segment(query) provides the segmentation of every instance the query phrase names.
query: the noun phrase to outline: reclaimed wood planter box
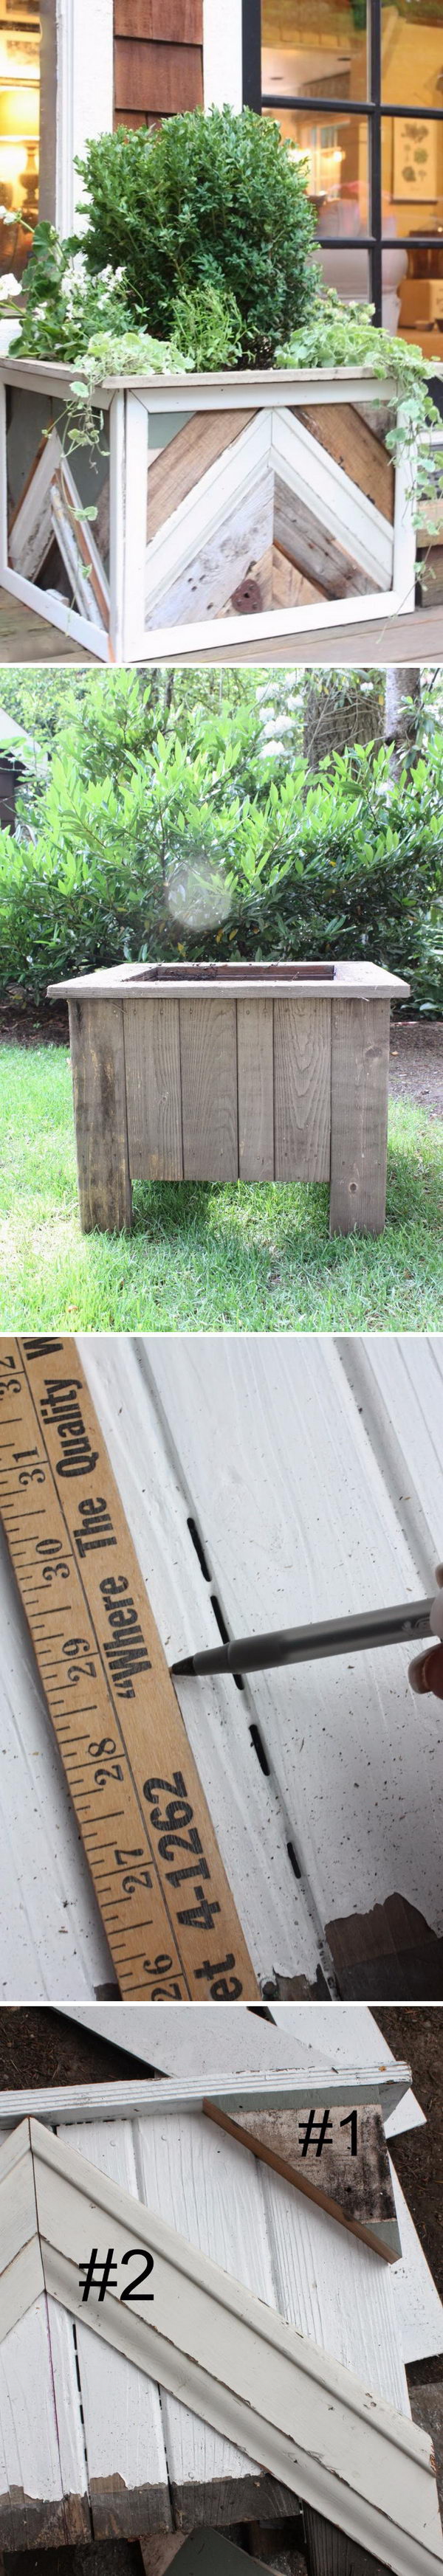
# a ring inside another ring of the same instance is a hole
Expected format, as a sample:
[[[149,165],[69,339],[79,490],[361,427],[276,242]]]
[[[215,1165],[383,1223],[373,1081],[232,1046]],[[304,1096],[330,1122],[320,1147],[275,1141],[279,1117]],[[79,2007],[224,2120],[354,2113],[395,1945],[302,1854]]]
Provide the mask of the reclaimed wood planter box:
[[[65,456],[66,401],[74,371],[63,365],[4,357],[0,361],[1,453],[0,584],[100,658],[140,663],[181,649],[204,650],[210,625],[212,646],[258,642],[273,632],[309,638],[342,626],[348,637],[359,624],[414,607],[416,545],[411,489],[411,459],[395,471],[385,444],[387,384],[353,368],[108,381],[100,391],[103,422],[99,447]],[[92,503],[98,512],[93,524],[77,514]]]
[[[370,963],[301,964],[122,966],[49,987],[49,997],[68,999],[81,1222],[83,1229],[121,1230],[131,1225],[133,1179],[211,1182],[330,1182],[330,1232],[382,1231],[385,1213],[390,1001],[409,996],[407,983]]]

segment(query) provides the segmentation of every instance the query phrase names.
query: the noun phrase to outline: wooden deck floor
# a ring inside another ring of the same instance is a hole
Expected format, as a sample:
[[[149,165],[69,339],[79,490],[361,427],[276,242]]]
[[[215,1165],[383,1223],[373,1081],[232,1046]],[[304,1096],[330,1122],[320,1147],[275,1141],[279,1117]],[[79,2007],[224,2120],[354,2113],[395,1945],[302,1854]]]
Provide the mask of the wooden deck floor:
[[[0,664],[66,663],[95,664],[96,657],[83,649],[72,639],[35,612],[27,608],[0,587]]]
[[[208,620],[208,644],[198,658],[192,649],[177,654],[174,649],[174,631],[171,627],[171,646],[167,655],[159,654],[158,660],[189,665],[195,662],[269,662],[336,665],[375,665],[443,662],[443,605],[439,605],[391,620],[384,618],[359,625],[354,632],[339,625],[329,629],[326,637],[314,632],[297,638],[280,632],[277,611],[271,635],[255,650],[254,643],[231,645],[229,650],[211,645],[211,628]],[[28,610],[0,587],[0,663],[73,663],[95,666],[99,659],[32,610]]]

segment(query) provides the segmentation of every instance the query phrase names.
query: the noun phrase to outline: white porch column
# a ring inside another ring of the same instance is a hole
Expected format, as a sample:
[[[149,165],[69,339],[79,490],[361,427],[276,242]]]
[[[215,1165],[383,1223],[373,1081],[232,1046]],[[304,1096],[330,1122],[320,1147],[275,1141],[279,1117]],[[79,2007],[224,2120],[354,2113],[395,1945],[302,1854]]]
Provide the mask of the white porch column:
[[[243,102],[242,93],[242,0],[203,0],[203,73],[205,110],[214,105],[221,108],[227,103],[236,111],[241,111]]]
[[[74,168],[75,155],[82,154],[88,140],[113,127],[113,0],[56,0],[56,122],[55,221],[62,235],[69,234],[77,225],[76,206],[83,189]]]

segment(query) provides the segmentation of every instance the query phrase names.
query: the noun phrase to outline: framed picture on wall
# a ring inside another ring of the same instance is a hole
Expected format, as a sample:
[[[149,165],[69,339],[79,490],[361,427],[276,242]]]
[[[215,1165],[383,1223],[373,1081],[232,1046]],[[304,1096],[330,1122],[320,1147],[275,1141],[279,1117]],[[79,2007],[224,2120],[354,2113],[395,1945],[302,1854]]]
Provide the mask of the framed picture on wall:
[[[393,186],[392,191],[394,200],[421,204],[435,201],[437,194],[437,125],[417,114],[393,119]]]

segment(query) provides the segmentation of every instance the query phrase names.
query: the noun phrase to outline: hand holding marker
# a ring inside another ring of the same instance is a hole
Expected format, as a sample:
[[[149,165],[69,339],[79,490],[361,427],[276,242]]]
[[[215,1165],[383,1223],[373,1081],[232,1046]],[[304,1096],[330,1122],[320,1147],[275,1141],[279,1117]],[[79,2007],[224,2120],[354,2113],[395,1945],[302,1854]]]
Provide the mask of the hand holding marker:
[[[438,1700],[443,1701],[443,1563],[436,1567],[436,1580],[440,1590],[432,1604],[430,1628],[442,1642],[433,1645],[412,1662],[409,1668],[409,1679],[415,1692],[421,1696],[432,1692]]]

